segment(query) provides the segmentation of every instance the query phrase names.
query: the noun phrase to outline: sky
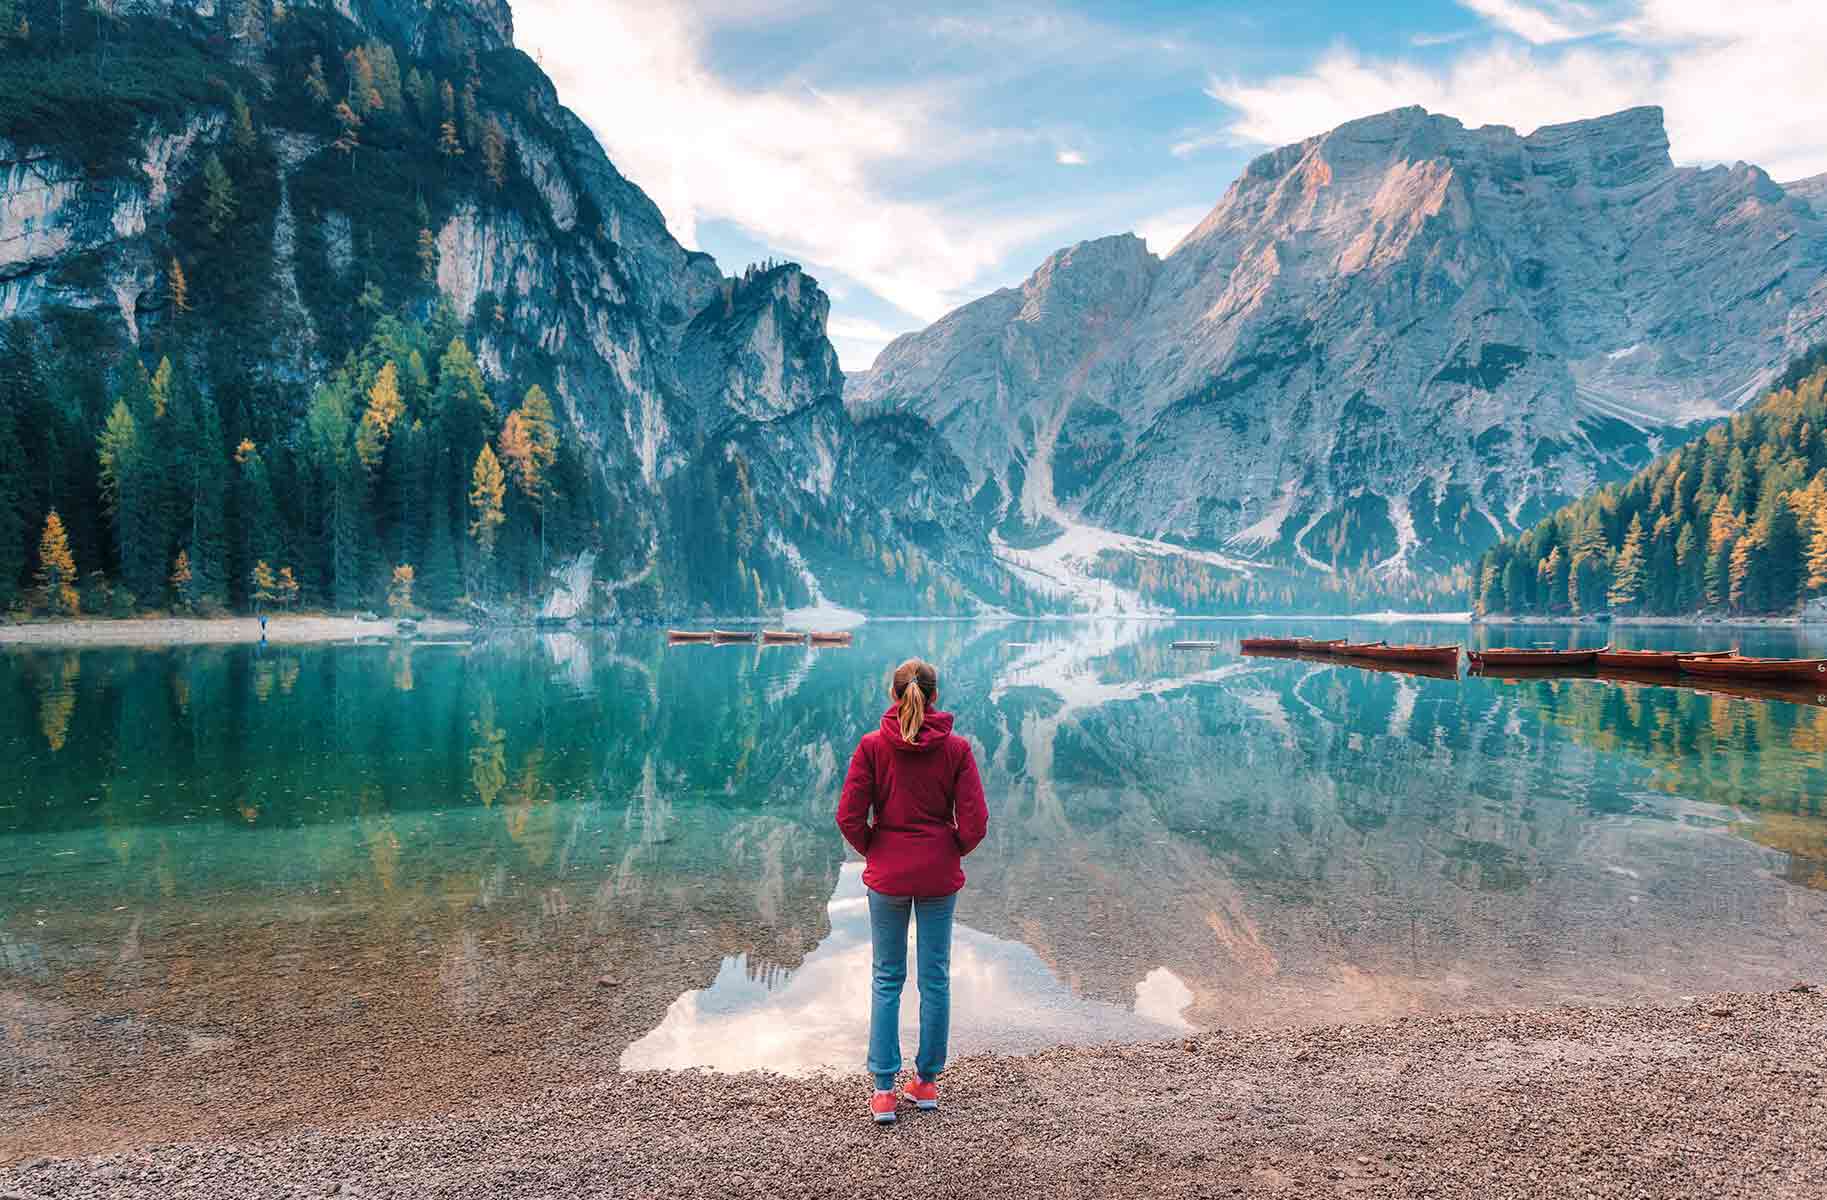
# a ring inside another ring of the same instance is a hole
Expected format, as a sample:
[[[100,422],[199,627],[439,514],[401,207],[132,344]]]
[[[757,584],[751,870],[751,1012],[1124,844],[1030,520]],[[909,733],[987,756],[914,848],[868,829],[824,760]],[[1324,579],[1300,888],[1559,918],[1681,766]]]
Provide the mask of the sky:
[[[713,254],[727,275],[766,258],[801,262],[833,298],[830,333],[846,371],[866,370],[885,342],[985,293],[1018,284],[1054,250],[1088,238],[1133,230],[1163,255],[1210,210],[1253,156],[1364,115],[1414,103],[1474,125],[1503,124],[1521,131],[1650,103],[1664,106],[1675,161],[1685,164],[1756,163],[1781,182],[1827,171],[1827,0],[1282,0],[1276,3],[1061,3],[985,0],[962,4],[844,0],[513,0],[517,43],[553,77],[562,100],[593,128],[616,166],[655,199],[681,243]]]

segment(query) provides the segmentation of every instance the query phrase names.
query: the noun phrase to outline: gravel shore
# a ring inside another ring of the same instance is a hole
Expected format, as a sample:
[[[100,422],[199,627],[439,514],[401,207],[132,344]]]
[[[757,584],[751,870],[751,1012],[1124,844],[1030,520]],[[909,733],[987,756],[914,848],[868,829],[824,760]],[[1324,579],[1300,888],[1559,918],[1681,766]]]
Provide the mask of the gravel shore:
[[[1827,1195],[1827,997],[1801,984],[1791,993],[1711,996],[1674,1008],[1568,1008],[1407,1019],[1388,1024],[1255,1033],[1209,1033],[1149,1046],[1082,1048],[967,1059],[946,1074],[945,1108],[878,1129],[865,1123],[862,1080],[790,1080],[758,1075],[614,1074],[513,1102],[480,1102],[436,1120],[371,1122],[355,1128],[297,1129],[256,1140],[159,1146],[89,1160],[28,1160],[0,1173],[0,1196],[149,1198],[711,1196],[1172,1196],[1695,1197],[1819,1197]]]

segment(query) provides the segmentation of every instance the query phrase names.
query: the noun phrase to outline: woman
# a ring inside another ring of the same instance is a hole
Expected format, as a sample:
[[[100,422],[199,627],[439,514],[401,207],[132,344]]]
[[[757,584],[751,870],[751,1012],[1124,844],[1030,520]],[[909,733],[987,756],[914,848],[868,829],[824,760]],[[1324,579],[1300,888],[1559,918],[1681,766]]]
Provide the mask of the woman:
[[[890,682],[891,703],[878,728],[862,737],[849,766],[836,818],[845,839],[865,858],[864,880],[870,909],[873,955],[873,986],[867,1069],[875,1076],[870,1112],[875,1123],[892,1123],[896,1117],[895,1077],[902,1065],[899,1037],[900,998],[907,972],[907,936],[910,914],[917,925],[917,976],[920,998],[920,1032],[915,1074],[905,1093],[920,1110],[938,1108],[937,1078],[945,1065],[949,1032],[949,965],[953,907],[965,880],[960,861],[983,840],[988,825],[984,794],[970,743],[953,732],[953,716],[935,708],[939,695],[935,668],[917,658],[896,667]]]

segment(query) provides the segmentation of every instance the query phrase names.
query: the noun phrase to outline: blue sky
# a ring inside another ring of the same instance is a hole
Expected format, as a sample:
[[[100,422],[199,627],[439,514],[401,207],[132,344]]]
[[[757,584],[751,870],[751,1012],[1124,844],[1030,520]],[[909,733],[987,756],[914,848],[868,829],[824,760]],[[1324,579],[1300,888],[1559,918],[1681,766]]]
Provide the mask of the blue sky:
[[[922,327],[958,304],[1023,279],[1053,250],[1082,239],[1133,230],[1163,254],[1214,205],[1251,156],[1358,116],[1414,102],[1474,124],[1508,124],[1521,131],[1648,102],[1664,105],[1678,163],[1757,162],[1781,181],[1827,170],[1827,0],[1446,0],[1341,2],[1076,4],[993,0],[964,4],[730,0],[592,0],[515,0],[517,41],[551,73],[563,99],[596,130],[614,162],[660,204],[676,237],[715,255],[727,273],[766,257],[800,261],[833,294],[832,337],[847,370],[864,369],[891,335]]]

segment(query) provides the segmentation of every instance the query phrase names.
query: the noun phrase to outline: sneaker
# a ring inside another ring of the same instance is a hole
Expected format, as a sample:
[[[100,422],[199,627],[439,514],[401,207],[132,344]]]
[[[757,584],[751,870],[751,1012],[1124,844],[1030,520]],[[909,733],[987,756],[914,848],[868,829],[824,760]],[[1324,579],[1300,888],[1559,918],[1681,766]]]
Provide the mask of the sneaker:
[[[877,1124],[893,1123],[896,1119],[897,1094],[893,1090],[883,1091],[878,1090],[873,1092],[870,1106],[873,1120]]]
[[[917,1074],[906,1085],[905,1092],[908,1098],[921,1110],[937,1110],[939,1103],[937,1082],[923,1080]]]

